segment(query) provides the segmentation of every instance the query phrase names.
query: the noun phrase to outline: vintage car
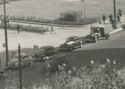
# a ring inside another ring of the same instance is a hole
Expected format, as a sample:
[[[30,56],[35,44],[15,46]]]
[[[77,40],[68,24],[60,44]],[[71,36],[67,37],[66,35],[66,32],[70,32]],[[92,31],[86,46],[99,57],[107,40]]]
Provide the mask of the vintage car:
[[[66,46],[68,45],[64,43],[65,44],[61,44],[58,48],[57,46],[56,49],[57,53],[69,52],[73,51],[69,48],[71,47]]]
[[[68,38],[67,37],[65,44],[64,42],[64,46],[68,46],[66,47],[72,50],[77,48],[81,48],[84,44],[85,42],[84,41],[84,37],[72,36]]]
[[[72,36],[66,39],[66,41],[62,46],[62,47],[72,50],[78,48],[80,48],[84,46],[84,44],[93,43],[97,42],[96,41],[94,36],[88,35],[86,36],[82,36],[80,37],[76,36]]]
[[[21,65],[22,67],[26,67],[32,65],[34,61],[34,60],[29,54],[25,53],[21,53]],[[19,66],[19,61],[18,54],[16,54],[12,60],[8,63],[8,67],[6,68],[13,69],[17,69]]]
[[[86,35],[87,36],[83,37],[80,38],[84,39],[84,43],[87,44],[92,43],[96,43],[96,40],[94,36],[90,35]]]
[[[41,47],[40,50],[44,50],[44,55],[46,56],[50,56],[56,53],[55,47],[51,46],[43,46],[45,47]]]
[[[92,36],[96,36],[94,37],[98,40],[109,39],[110,36],[109,33],[105,33],[105,31],[104,26],[98,25],[95,26],[95,25],[91,27],[91,30],[90,35]]]
[[[66,41],[67,42],[74,41],[80,38],[77,36],[71,36],[67,38]]]
[[[46,64],[46,67],[50,67],[49,68],[49,72],[55,72],[60,70],[59,67],[59,66],[64,65],[65,65],[66,68],[68,68],[69,64],[68,60],[66,60],[67,53],[59,53],[57,54],[56,54],[50,57],[50,60],[49,58],[50,61],[48,61],[44,64]],[[49,65],[50,66],[48,66],[48,65]],[[47,69],[48,69],[48,68],[47,68]]]
[[[33,57],[35,60],[36,61],[40,62],[38,61],[45,61],[43,60],[48,58],[48,57],[53,55],[57,53],[56,49],[54,48],[56,47],[50,46],[43,46],[45,47],[40,47],[39,49],[39,53],[33,55]]]

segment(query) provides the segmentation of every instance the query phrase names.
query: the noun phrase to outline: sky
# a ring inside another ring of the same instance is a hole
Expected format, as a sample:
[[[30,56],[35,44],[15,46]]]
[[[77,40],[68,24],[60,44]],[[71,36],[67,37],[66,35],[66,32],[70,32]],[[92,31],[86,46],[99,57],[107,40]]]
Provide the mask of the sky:
[[[108,15],[109,14],[113,13],[113,0],[85,0],[86,2],[81,3],[81,0],[20,0],[16,2],[14,2],[7,4],[7,14],[11,16],[20,17],[33,17],[49,19],[54,19],[59,17],[61,13],[69,12],[70,11],[74,11],[82,13],[84,15],[86,12],[87,17],[98,17],[105,13],[106,14]],[[116,0],[117,4],[116,8],[119,9],[119,8],[123,10],[124,12],[125,10],[125,0]],[[3,11],[3,5],[1,5],[0,8],[0,13],[1,15],[3,13],[2,9]]]
[[[64,1],[82,1],[80,0],[61,0]]]

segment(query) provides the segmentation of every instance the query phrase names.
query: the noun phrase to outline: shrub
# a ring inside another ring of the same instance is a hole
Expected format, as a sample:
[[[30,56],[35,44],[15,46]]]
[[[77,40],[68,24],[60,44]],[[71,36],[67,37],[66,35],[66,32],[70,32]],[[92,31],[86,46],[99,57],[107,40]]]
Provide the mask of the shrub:
[[[64,21],[69,21],[70,22],[79,20],[81,18],[81,14],[77,12],[71,11],[67,11],[69,12],[61,13],[59,19],[59,20]]]
[[[54,20],[40,18],[33,16],[29,17],[21,16],[23,17],[9,16],[10,20],[11,21],[18,22],[16,23],[20,22],[24,22],[28,24],[31,23],[43,24],[47,25],[45,24],[49,24],[53,23],[51,24],[64,25],[82,25],[89,24],[97,22],[98,18],[94,17],[92,18],[88,17],[90,18],[82,18],[82,14],[80,12],[68,11],[70,12],[61,13],[59,18],[58,18]]]
[[[16,22],[21,21],[27,21],[27,24],[29,22],[33,22],[46,23],[52,23],[52,20],[40,18],[34,17],[36,16],[26,17],[24,16],[20,17],[10,16],[10,20],[13,21],[18,21]]]
[[[28,25],[22,25],[24,24],[20,25],[20,31],[34,32],[39,33],[44,33],[48,31],[48,29],[46,29],[40,26],[36,26]],[[13,30],[18,30],[18,24],[9,24],[8,29]],[[0,24],[0,27],[3,28],[3,26],[4,25]]]
[[[125,87],[125,83],[122,78],[123,77],[119,76],[118,71],[120,70],[119,68],[119,64],[118,66],[114,60],[113,63],[109,61],[105,64],[101,64],[97,62],[91,61],[91,64],[88,66],[84,66],[72,67],[72,69],[70,69],[70,70],[66,72],[65,69],[66,67],[61,69],[60,71],[56,72],[56,73],[51,75],[51,78],[47,79],[44,83],[37,85],[39,84],[35,84],[29,89],[107,89],[111,88],[124,89]]]

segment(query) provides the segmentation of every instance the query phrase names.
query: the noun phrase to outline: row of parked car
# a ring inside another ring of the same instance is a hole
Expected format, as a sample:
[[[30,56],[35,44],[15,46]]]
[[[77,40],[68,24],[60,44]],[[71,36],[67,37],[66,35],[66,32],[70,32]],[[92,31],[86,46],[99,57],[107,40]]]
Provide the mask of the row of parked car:
[[[58,47],[48,46],[40,47],[39,49],[39,53],[33,54],[32,56],[26,53],[21,53],[21,59],[22,63],[21,61],[22,67],[24,67],[29,66],[33,64],[35,62],[33,61],[38,62],[43,62],[43,63],[47,61],[48,60],[54,59],[52,58],[56,56],[55,55],[62,53],[67,52],[73,51],[74,49],[82,47],[81,45],[84,45],[86,43],[94,43],[96,42],[94,38],[94,37],[87,36],[85,37],[71,36],[72,37],[68,37],[64,43]],[[18,60],[18,52],[8,64],[8,68],[9,68],[13,69],[18,68],[18,63],[19,65]]]
[[[64,58],[65,55],[61,56],[62,54],[63,52],[63,54],[67,52],[73,51],[75,49],[80,48],[86,44],[92,43],[96,43],[97,39],[99,40],[102,39],[106,38],[105,39],[109,38],[109,35],[104,33],[104,28],[100,27],[93,27],[92,29],[91,27],[91,33],[89,35],[78,37],[80,36],[72,36],[68,37],[64,43],[58,47],[48,46],[41,47],[39,48],[39,52],[35,54],[32,55],[32,56],[26,53],[21,53],[21,57],[22,61],[21,63],[23,68],[24,67],[29,66],[33,64],[35,62],[40,62],[47,63],[45,62],[52,59],[54,60]],[[18,68],[18,54],[16,54],[13,59],[9,62],[8,67],[9,68]],[[97,34],[98,32],[99,34],[99,35]],[[101,32],[101,36],[100,34]]]

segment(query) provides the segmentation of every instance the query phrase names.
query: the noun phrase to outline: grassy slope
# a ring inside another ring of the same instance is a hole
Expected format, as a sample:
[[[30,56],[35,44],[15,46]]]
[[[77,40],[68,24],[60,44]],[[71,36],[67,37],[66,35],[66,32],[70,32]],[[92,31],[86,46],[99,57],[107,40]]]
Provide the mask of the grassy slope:
[[[60,13],[67,11],[73,10],[78,11],[82,11],[83,13],[83,9],[84,5],[83,7],[84,4],[79,2],[66,2],[59,0],[21,0],[21,1],[9,3],[7,6],[7,11],[9,15],[16,16],[37,16],[37,17],[49,19],[53,19],[58,17]],[[87,16],[89,16],[93,17],[102,15],[102,13],[106,13],[108,14],[112,12],[112,8],[113,8],[112,4],[112,0],[105,0],[105,2],[104,4],[104,0],[86,0],[86,8]],[[125,6],[125,0],[117,0],[117,8],[121,8],[121,9],[125,10],[124,4]],[[2,10],[2,6],[0,6],[0,13],[4,12]]]
[[[125,59],[124,61],[125,55],[125,49],[100,49],[98,50],[88,50],[82,51],[72,52],[67,55],[66,60],[68,60],[71,66],[78,65],[89,65],[91,60],[96,60],[97,62],[97,60],[103,63],[107,62],[106,61],[106,58],[110,58],[112,60],[116,60],[118,64],[119,63],[121,64],[119,65],[124,65],[125,63]],[[23,84],[25,85],[29,85],[28,86],[32,83],[35,82],[35,83],[44,81],[44,79],[45,79],[49,76],[46,76],[45,66],[41,63],[35,63],[34,65],[23,69],[23,82],[24,80]]]

